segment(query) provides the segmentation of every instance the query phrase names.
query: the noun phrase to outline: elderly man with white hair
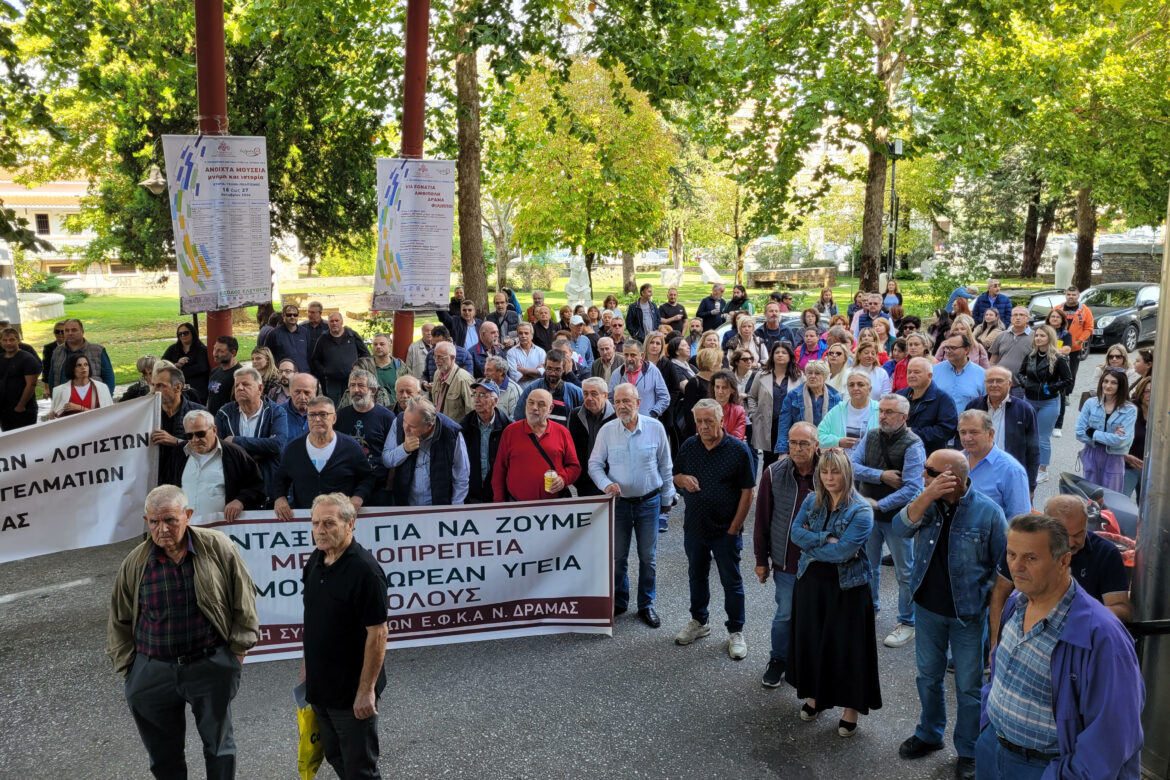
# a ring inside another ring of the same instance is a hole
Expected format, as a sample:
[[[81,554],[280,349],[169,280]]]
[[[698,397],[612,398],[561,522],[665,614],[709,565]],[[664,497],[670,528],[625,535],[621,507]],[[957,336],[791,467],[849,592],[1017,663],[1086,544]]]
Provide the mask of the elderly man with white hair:
[[[422,397],[411,398],[393,427],[391,436],[387,438],[382,457],[383,466],[394,470],[393,487],[395,503],[400,506],[457,505],[465,503],[468,491],[470,467],[466,444],[459,423],[438,412],[433,403]]]
[[[591,376],[603,379],[607,384],[610,380],[611,375],[616,363],[616,350],[614,340],[608,336],[603,336],[597,341],[598,357],[593,363],[590,370]]]
[[[220,513],[227,522],[233,522],[242,511],[262,509],[266,500],[261,472],[255,461],[239,445],[219,440],[213,416],[204,409],[190,411],[183,420],[187,441],[184,450],[188,458],[182,474],[182,489],[189,499],[195,523],[199,525],[213,522]]]
[[[933,366],[929,358],[911,358],[907,366],[907,377],[908,387],[897,392],[910,401],[908,425],[921,439],[927,455],[946,446],[956,437],[958,416],[954,401],[940,390],[933,381]]]
[[[273,496],[276,473],[282,453],[288,441],[288,424],[284,408],[263,396],[263,381],[257,369],[246,367],[235,371],[233,393],[235,400],[225,404],[216,411],[215,424],[219,436],[225,441],[236,444],[245,450],[259,466],[263,474],[266,493]]]

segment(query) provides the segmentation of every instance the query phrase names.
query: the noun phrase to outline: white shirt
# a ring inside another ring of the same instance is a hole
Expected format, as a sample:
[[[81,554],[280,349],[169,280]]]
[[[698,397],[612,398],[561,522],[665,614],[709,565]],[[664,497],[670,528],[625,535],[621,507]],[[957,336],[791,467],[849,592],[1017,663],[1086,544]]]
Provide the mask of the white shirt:
[[[993,430],[993,437],[996,448],[1004,449],[1005,436],[1006,432],[1005,419],[1006,408],[1008,401],[1006,397],[1000,404],[997,410],[989,400],[988,405],[988,412],[992,420]]]
[[[622,497],[638,498],[654,492],[659,493],[661,506],[668,506],[675,493],[669,442],[662,424],[649,416],[639,414],[635,430],[631,431],[617,418],[600,427],[587,467],[589,476],[601,491],[614,482],[620,486]]]
[[[860,438],[864,437],[867,430],[870,414],[870,408],[868,404],[860,409],[855,408],[850,401],[846,401],[846,436]]]
[[[519,369],[536,369],[543,376],[546,353],[541,347],[533,344],[527,353],[518,345],[508,350],[505,357],[509,365],[509,376],[513,381],[520,382],[523,388],[535,380],[535,378],[522,381]]]
[[[263,402],[253,415],[248,416],[240,406],[240,431],[239,435],[243,437],[255,437],[257,430],[261,414],[263,411]]]
[[[188,444],[185,450],[189,456],[181,477],[181,486],[188,499],[188,506],[193,510],[191,525],[204,525],[220,520],[226,504],[226,493],[222,457],[222,448],[218,443],[212,452],[204,454],[192,453]]]
[[[306,450],[317,471],[321,472],[334,452],[338,438],[335,434],[330,442],[324,447],[320,448],[314,446],[306,436]]]

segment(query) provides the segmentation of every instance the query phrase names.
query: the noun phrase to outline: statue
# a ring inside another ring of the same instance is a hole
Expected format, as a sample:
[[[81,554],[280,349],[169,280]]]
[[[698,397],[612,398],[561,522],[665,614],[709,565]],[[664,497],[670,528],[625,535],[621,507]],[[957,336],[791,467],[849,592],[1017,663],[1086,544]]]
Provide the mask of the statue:
[[[706,258],[701,258],[699,261],[701,272],[702,283],[705,284],[725,283],[722,277]]]
[[[575,308],[579,304],[587,307],[592,304],[591,286],[584,259],[578,255],[570,255],[570,275],[565,287],[568,305]]]

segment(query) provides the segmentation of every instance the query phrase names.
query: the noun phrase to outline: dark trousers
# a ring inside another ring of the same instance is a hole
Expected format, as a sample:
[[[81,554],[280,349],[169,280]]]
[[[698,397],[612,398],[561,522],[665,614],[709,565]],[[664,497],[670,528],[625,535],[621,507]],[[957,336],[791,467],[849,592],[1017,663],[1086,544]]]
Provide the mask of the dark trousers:
[[[182,780],[188,776],[184,753],[185,739],[185,706],[190,704],[202,743],[208,780],[235,777],[236,750],[232,730],[230,704],[239,687],[241,664],[225,645],[206,659],[184,665],[137,655],[125,681],[125,695],[134,720],[150,759],[150,770],[157,779]]]
[[[37,424],[37,406],[36,399],[34,396],[29,402],[24,413],[18,413],[11,409],[0,411],[0,431],[9,431]]]
[[[1082,361],[1080,357],[1081,353],[1080,350],[1069,354],[1069,366],[1074,387],[1079,366]],[[1062,429],[1064,422],[1066,409],[1070,391],[1063,392],[1060,397],[1061,401],[1059,413],[1055,425],[1056,429]]]
[[[354,716],[352,709],[335,709],[322,707],[314,704],[313,709],[317,717],[321,740],[326,759],[333,768],[341,780],[377,780],[380,776],[377,766],[379,751],[376,714],[366,719],[359,719]]]
[[[688,564],[691,616],[701,624],[707,624],[709,615],[708,608],[710,600],[709,577],[711,559],[715,561],[724,593],[724,606],[727,617],[725,624],[730,634],[741,631],[745,620],[745,599],[743,581],[739,568],[742,546],[742,535],[725,533],[713,538],[707,537],[700,532],[693,533],[687,532],[684,536],[684,549],[688,559]]]

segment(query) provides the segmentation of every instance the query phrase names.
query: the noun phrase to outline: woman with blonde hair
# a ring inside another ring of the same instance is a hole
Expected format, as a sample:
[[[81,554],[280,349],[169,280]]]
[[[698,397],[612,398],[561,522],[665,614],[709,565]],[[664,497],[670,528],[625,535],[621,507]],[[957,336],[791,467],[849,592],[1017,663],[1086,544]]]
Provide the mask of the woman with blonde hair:
[[[882,358],[884,353],[879,353],[877,344],[871,341],[861,340],[855,354],[852,368],[853,372],[862,371],[869,376],[871,385],[870,396],[875,401],[880,400],[882,395],[892,392],[892,381],[890,375],[884,370]]]
[[[955,335],[964,334],[971,338],[973,345],[969,355],[969,360],[982,368],[986,369],[990,367],[989,355],[983,344],[978,341],[974,334],[973,319],[968,315],[959,314],[955,316],[950,328],[945,337],[938,340],[938,347],[935,352],[935,362],[940,362],[946,359],[942,344],[945,339]]]
[[[262,394],[270,399],[279,394],[282,387],[280,381],[275,359],[270,349],[266,347],[255,347],[251,353],[251,366],[260,373],[262,381]]]
[[[880,353],[887,354],[892,347],[895,337],[892,332],[892,324],[890,320],[884,317],[880,317],[874,320],[872,328],[875,332]]]
[[[914,331],[905,337],[906,349],[906,356],[895,365],[894,372],[892,376],[892,388],[894,393],[909,386],[906,373],[909,360],[916,357],[924,357],[935,362],[931,352],[931,339],[926,334],[919,331]]]
[[[1137,371],[1130,365],[1128,353],[1122,344],[1114,344],[1107,349],[1104,362],[1095,368],[1092,380],[1092,386],[1096,386],[1104,372],[1108,370],[1121,370],[1125,372],[1130,387],[1136,386],[1141,377]]]
[[[684,441],[696,433],[692,412],[694,405],[701,399],[710,397],[710,383],[715,373],[720,370],[724,354],[716,348],[704,347],[700,344],[700,349],[692,359],[697,369],[695,375],[686,382],[683,388],[680,404],[679,415],[683,428],[680,435],[680,441]]]
[[[828,364],[830,372],[827,382],[832,387],[843,397],[845,396],[849,369],[853,359],[853,354],[846,345],[839,343],[833,343],[826,349],[824,360]]]
[[[698,369],[698,352],[704,349],[713,349],[720,352],[721,358],[720,363],[720,367],[725,368],[729,368],[726,358],[723,354],[718,333],[713,330],[709,330],[702,333],[697,346],[695,355],[689,361]]]
[[[837,729],[840,737],[854,736],[859,716],[882,706],[876,639],[875,616],[869,586],[869,568],[862,551],[873,528],[873,508],[854,488],[852,465],[845,451],[834,447],[822,453],[815,469],[814,492],[806,497],[791,525],[790,540],[801,549],[792,599],[792,621],[786,678],[804,701],[799,714],[802,721],[814,721],[820,712],[837,707],[844,707]]]
[[[728,361],[733,369],[736,368],[730,359],[733,352],[740,350],[745,350],[750,352],[757,363],[763,363],[767,358],[768,354],[767,345],[755,332],[755,322],[753,317],[749,315],[739,317],[735,326],[735,335],[728,340],[724,347]]]
[[[1055,331],[1048,325],[1039,325],[1033,328],[1031,352],[1024,358],[1015,381],[1023,390],[1025,397],[1036,413],[1039,448],[1039,470],[1037,474],[1037,484],[1044,482],[1049,478],[1046,471],[1051,458],[1051,438],[1060,409],[1060,397],[1073,383],[1068,357],[1060,352]]]
[[[129,386],[116,402],[121,402],[148,395],[152,392],[152,377],[155,365],[158,359],[151,355],[144,355],[137,360],[136,368],[141,378]]]

